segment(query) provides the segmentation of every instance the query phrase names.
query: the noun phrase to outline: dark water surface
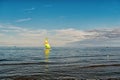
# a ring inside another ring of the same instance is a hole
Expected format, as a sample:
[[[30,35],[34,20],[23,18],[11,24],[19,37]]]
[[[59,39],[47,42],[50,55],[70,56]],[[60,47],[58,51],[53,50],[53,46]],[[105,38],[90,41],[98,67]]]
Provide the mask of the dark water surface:
[[[81,48],[51,48],[53,49],[49,51],[51,52],[46,54],[45,55],[44,48],[34,48],[16,47],[0,47],[0,79],[4,79],[9,77],[22,76],[39,76],[39,77],[41,80],[42,78],[47,79],[62,79],[66,78],[77,79],[102,79],[115,78],[120,79],[120,47],[107,47]],[[40,78],[40,75],[42,77]]]

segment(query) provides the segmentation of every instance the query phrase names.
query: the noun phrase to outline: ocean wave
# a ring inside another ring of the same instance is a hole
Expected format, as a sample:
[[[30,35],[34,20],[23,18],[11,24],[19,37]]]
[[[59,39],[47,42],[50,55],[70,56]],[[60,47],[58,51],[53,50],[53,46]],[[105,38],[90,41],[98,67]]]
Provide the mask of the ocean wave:
[[[28,62],[26,63],[4,63],[0,64],[0,66],[11,65],[40,65],[53,64],[58,64],[54,62]]]
[[[108,67],[112,66],[116,67],[114,66],[119,67],[120,65],[120,64],[93,64],[95,65],[91,65],[79,67],[80,68],[93,68],[104,67]]]

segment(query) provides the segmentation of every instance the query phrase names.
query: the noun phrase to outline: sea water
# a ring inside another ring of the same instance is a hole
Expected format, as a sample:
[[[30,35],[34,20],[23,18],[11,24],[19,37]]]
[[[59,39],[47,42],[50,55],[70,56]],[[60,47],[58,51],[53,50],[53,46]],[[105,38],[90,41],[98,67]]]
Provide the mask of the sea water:
[[[3,79],[7,77],[15,76],[19,76],[38,75],[51,77],[55,79],[66,77],[71,77],[77,79],[99,79],[116,78],[120,78],[120,47],[95,47],[77,48],[72,48],[62,47],[52,48],[47,55],[47,58],[44,51],[46,49],[37,47],[38,48],[30,47],[0,47],[0,79]]]

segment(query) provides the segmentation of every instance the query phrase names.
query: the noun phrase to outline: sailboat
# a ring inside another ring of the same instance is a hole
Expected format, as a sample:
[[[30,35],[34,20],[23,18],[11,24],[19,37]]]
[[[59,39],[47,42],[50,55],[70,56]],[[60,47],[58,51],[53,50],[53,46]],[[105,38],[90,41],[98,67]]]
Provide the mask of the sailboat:
[[[46,38],[44,42],[45,50],[44,48],[45,58],[45,62],[48,63],[49,61],[49,55],[51,48],[51,47],[48,41],[48,38]],[[49,67],[46,63],[45,68],[46,73],[48,71],[48,67]]]
[[[48,38],[46,38],[44,43],[45,47],[45,49],[51,49],[51,47],[48,41]]]

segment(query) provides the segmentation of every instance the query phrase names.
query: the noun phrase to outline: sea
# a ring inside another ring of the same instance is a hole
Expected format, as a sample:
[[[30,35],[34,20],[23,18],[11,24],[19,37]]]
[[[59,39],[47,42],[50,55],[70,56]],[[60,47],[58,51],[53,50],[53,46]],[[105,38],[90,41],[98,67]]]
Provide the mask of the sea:
[[[68,80],[75,80],[86,79],[94,80],[105,79],[103,80],[110,79],[116,79],[120,80],[120,47],[87,47],[81,48],[83,47],[78,48],[66,47],[54,47],[48,50],[45,49],[41,47],[0,47],[0,80],[12,80],[12,77],[29,76],[35,76],[39,77],[39,80],[50,80],[48,79],[55,80]]]

